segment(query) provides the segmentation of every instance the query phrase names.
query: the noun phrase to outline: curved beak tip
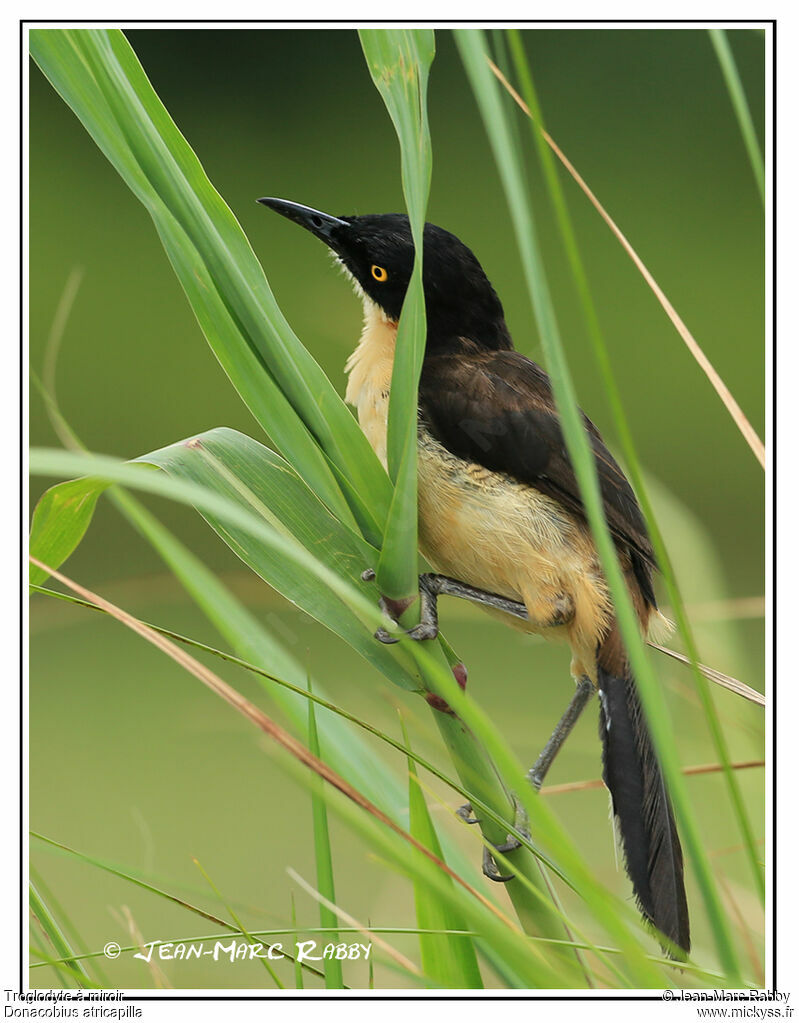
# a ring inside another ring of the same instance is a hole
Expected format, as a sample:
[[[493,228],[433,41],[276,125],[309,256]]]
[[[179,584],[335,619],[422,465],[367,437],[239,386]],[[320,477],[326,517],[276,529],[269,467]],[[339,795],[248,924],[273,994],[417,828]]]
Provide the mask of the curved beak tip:
[[[334,239],[339,228],[350,227],[348,222],[305,205],[282,199],[270,197],[261,197],[256,201],[298,224],[315,235],[331,247],[335,247]]]

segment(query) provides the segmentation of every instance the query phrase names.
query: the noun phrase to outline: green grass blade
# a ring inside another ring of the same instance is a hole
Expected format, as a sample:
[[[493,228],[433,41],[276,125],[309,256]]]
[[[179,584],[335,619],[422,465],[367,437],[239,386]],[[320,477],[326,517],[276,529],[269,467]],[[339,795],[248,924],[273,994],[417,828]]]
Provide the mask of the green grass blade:
[[[459,914],[467,921],[467,929],[479,933],[483,943],[493,949],[500,970],[510,986],[522,989],[559,986],[562,975],[552,967],[551,958],[544,955],[505,917],[495,914],[460,885],[453,886],[449,877],[418,849],[384,827],[372,817],[359,811],[357,807],[330,786],[326,786],[322,794],[331,810],[379,856],[394,868],[401,876],[424,885],[428,892],[446,904],[452,913]],[[279,765],[298,779],[302,777],[291,760],[281,756]]]
[[[434,33],[430,30],[367,30],[360,30],[360,40],[371,76],[387,108],[400,142],[403,189],[415,247],[414,267],[399,323],[389,405],[387,441],[387,457],[389,474],[394,483],[394,492],[388,518],[385,541],[377,571],[381,591],[389,597],[400,599],[415,595],[418,589],[417,526],[417,390],[425,346],[426,324],[422,278],[422,240],[432,169],[432,153],[427,113],[427,86],[430,66],[435,52]]]
[[[415,879],[414,886],[417,925],[420,931],[419,938],[422,964],[425,974],[443,987],[456,990],[482,988],[483,985],[473,941],[470,937],[460,937],[448,932],[466,929],[463,917],[452,910],[451,905],[441,900],[419,879]],[[422,791],[419,785],[414,761],[408,758],[408,771],[410,822],[410,833],[443,860],[442,850]],[[403,724],[405,743],[410,747],[410,741]]]
[[[32,830],[30,836],[42,843],[51,850],[55,850],[79,861],[85,863],[127,882],[213,923],[220,925],[230,933],[242,930],[237,924],[229,922],[202,909],[169,892],[150,883],[130,869],[112,864],[73,848]],[[323,974],[308,962],[303,962],[300,967],[319,977]],[[135,945],[121,951],[138,951],[140,946]],[[203,941],[202,937],[189,940]],[[79,960],[88,956],[75,956]],[[286,958],[294,958],[285,952]],[[154,946],[165,943],[165,939]],[[213,938],[225,936],[216,934]]]
[[[304,990],[303,974],[300,963],[295,958],[294,967],[295,990]],[[296,909],[294,891],[290,891],[291,909],[291,920],[294,927],[293,937],[295,944],[299,939],[299,932],[296,927]]]
[[[31,913],[54,950],[56,956],[65,960],[65,965],[78,987],[84,988],[97,986],[91,979],[82,964],[74,958],[74,954],[65,935],[35,885],[31,883],[29,887],[29,905]],[[65,970],[54,967],[63,981],[65,978]]]
[[[749,107],[725,29],[707,29],[717,56],[737,119],[756,182],[761,201],[765,207],[765,171],[763,158]]]
[[[616,385],[595,305],[593,301],[551,150],[544,138],[545,125],[519,32],[514,30],[509,33],[511,46],[525,101],[532,115],[530,124],[584,312],[588,331],[591,338],[634,487],[640,501],[677,625],[690,659],[697,690],[717,757],[723,766],[733,814],[739,827],[761,901],[765,900],[765,885],[753,829],[745,809],[737,777],[732,770],[728,747],[720,724],[708,683],[698,666],[699,652],[677,582],[674,569],[654,512],[620,394]]]
[[[456,40],[479,106],[507,196],[534,314],[538,325],[569,455],[579,483],[582,499],[613,600],[618,621],[669,788],[687,852],[699,878],[706,907],[722,964],[733,982],[741,979],[738,958],[709,862],[691,811],[685,786],[679,769],[667,710],[650,665],[604,515],[595,464],[579,414],[574,388],[561,342],[537,241],[533,218],[524,189],[519,158],[513,148],[497,84],[488,67],[486,51],[481,31],[457,30]]]
[[[233,907],[223,896],[221,892],[197,858],[193,856],[193,862],[212,890],[218,901],[223,904],[234,922],[236,930],[245,938],[250,945],[257,944],[252,934],[245,926]],[[284,989],[285,987],[267,958],[259,957],[263,967],[278,989]]]
[[[232,930],[236,929],[235,925],[196,906],[148,882],[131,872],[68,846],[35,831],[30,831],[31,837],[52,848],[59,850],[92,866],[128,882],[152,894],[169,901],[211,922]]]
[[[399,600],[416,594],[418,588],[417,527],[417,389],[424,349],[425,331],[421,255],[425,207],[429,191],[432,162],[426,106],[427,77],[434,52],[434,35],[429,30],[362,30],[359,36],[373,80],[384,100],[400,140],[403,186],[416,249],[413,275],[403,309],[397,342],[391,393],[388,429],[388,463],[395,488],[385,539],[377,569],[380,591]],[[438,715],[436,719],[466,787],[479,791],[488,804],[501,812],[509,807],[510,800],[481,751],[475,749],[471,737]],[[518,902],[517,909],[532,927],[543,928],[543,934],[563,936],[558,923],[528,902],[527,893],[513,885],[509,891]],[[489,823],[484,825],[486,837],[502,842],[504,836]],[[442,642],[439,664],[452,653]],[[407,613],[410,620],[418,614],[417,605]]]
[[[311,775],[310,781],[315,858],[317,877],[317,889],[331,905],[336,903],[332,855],[326,805],[321,793],[325,781],[315,775]],[[326,989],[340,989],[344,987],[342,966],[340,960],[332,958],[324,961],[325,985]],[[315,756],[322,758],[315,714],[315,703],[308,701],[308,727],[309,749]],[[330,906],[319,902],[320,924],[321,928],[331,928],[330,942],[338,943],[338,935],[335,930],[338,925],[337,916]]]
[[[354,517],[339,481],[348,480],[347,492],[362,495],[352,506],[359,513],[368,499],[368,515],[359,524],[373,541],[379,540],[391,498],[390,483],[362,433],[327,378],[285,321],[249,244],[235,218],[207,178],[199,162],[158,99],[123,34],[117,30],[33,30],[30,35],[32,56],[152,217],[169,258],[215,354],[259,422],[321,499],[344,520]]]
[[[77,962],[75,966],[69,964],[87,957],[85,956],[75,956],[72,960],[52,957],[36,945],[31,942],[30,947],[30,953],[39,956],[40,961],[29,964],[30,969],[37,967],[48,966],[52,967],[57,976],[62,980],[65,973],[77,981],[82,981],[82,975],[77,968]],[[106,985],[93,984],[88,986],[99,988]],[[62,987],[67,986],[62,983]]]
[[[235,655],[147,621],[141,621],[145,626],[163,636],[189,648],[195,649],[252,673],[262,683],[271,683],[276,689],[270,688],[266,690],[271,696],[275,691],[285,690],[296,698],[288,711],[281,705],[288,718],[294,723],[293,707],[301,706],[303,710],[302,728],[307,724],[307,703],[315,704],[318,721],[320,713],[345,720],[374,736],[386,745],[402,754],[440,780],[463,798],[477,801],[476,797],[434,764],[365,720],[326,700],[319,691],[312,691],[278,676],[274,670],[268,671]],[[360,777],[367,786],[362,791],[366,794],[370,781],[376,792],[375,802],[394,804],[391,791],[387,800],[385,778],[395,783],[394,774],[381,775],[381,763],[375,760],[373,751],[359,745],[356,734],[349,732],[344,735],[356,759],[364,769]],[[104,614],[108,613],[102,607],[68,593],[64,593],[33,584],[30,592]],[[402,800],[393,816],[397,819],[407,816],[407,795],[403,792]],[[326,759],[333,765],[334,757],[328,749]]]
[[[71,919],[69,914],[44,880],[40,871],[35,868],[29,857],[29,865],[30,879],[35,886],[43,902],[49,907],[52,914],[60,923],[64,933],[72,948],[77,949],[73,958],[83,960],[87,958],[88,948],[86,943],[78,931],[75,922]],[[87,964],[87,970],[95,983],[104,988],[110,988],[112,985],[102,969],[100,962]]]

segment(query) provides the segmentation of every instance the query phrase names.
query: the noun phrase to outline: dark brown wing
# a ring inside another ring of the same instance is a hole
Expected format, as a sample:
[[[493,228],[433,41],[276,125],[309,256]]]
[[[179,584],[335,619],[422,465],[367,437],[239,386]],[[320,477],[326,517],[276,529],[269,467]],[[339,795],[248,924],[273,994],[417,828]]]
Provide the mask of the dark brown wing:
[[[547,374],[540,367],[515,350],[434,355],[425,360],[419,390],[420,415],[434,437],[455,455],[495,471],[502,472],[549,495],[580,516],[585,517],[578,484],[565,445]],[[615,539],[630,549],[636,574],[648,603],[655,605],[650,572],[656,563],[643,516],[629,482],[603,442],[597,428],[583,415],[596,462],[606,518]]]

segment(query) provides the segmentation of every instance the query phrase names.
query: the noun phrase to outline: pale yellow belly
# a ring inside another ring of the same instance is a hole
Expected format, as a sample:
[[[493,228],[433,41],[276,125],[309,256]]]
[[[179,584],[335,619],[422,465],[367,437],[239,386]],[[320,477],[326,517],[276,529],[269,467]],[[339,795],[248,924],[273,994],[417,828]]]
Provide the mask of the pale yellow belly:
[[[421,551],[435,570],[479,588],[525,603],[531,620],[507,620],[528,631],[545,633],[548,638],[567,638],[582,658],[592,660],[597,640],[611,617],[611,605],[591,536],[586,526],[555,500],[506,476],[454,457],[423,429],[419,439],[419,539]],[[565,605],[571,609],[572,619],[564,628],[553,628],[552,621]]]
[[[419,539],[421,551],[437,571],[479,588],[526,604],[529,622],[505,614],[507,623],[554,638],[565,637],[573,647],[578,674],[592,665],[597,643],[613,615],[591,535],[586,525],[553,499],[506,476],[456,458],[423,429],[419,433]],[[397,327],[369,300],[364,298],[364,331],[346,367],[349,374],[346,400],[357,407],[360,425],[384,465],[386,461],[386,424]],[[571,614],[567,625],[552,627],[553,617],[563,618],[564,603]]]

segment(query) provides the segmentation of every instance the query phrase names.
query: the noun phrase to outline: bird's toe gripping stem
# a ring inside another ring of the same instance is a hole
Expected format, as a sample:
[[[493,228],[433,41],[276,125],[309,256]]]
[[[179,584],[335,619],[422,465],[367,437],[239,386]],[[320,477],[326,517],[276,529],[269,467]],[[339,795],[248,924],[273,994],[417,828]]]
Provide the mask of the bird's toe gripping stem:
[[[508,834],[504,843],[494,846],[484,845],[483,851],[482,868],[484,875],[490,880],[500,883],[506,883],[514,879],[514,874],[505,875],[500,872],[492,851],[503,853],[512,852],[522,846],[521,842],[512,835]],[[514,796],[515,817],[514,828],[530,840],[529,822],[526,813]],[[456,811],[457,816],[461,818],[467,824],[478,824],[481,820],[474,816],[471,805],[467,802]]]
[[[420,610],[420,620],[418,624],[405,631],[405,635],[414,640],[420,641],[434,639],[438,636],[439,629],[438,624],[437,599],[440,591],[436,584],[437,576],[430,574],[422,574],[419,578]],[[412,601],[396,601],[380,596],[379,605],[384,614],[395,624]],[[384,644],[392,644],[399,641],[399,637],[381,626],[375,633],[375,637]],[[373,569],[366,569],[361,576],[364,581],[371,581],[376,577]]]

